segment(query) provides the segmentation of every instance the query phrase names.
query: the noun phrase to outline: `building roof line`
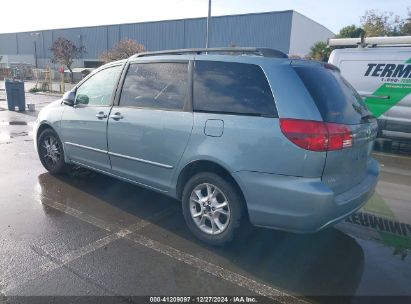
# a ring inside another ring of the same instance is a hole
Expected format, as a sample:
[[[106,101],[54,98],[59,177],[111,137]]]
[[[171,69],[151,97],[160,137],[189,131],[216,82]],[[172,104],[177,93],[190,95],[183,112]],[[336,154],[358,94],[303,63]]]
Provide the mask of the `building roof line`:
[[[335,33],[322,24],[311,18],[297,11],[293,10],[293,14],[294,13],[298,14],[306,18],[315,23],[323,28],[327,30],[334,35],[336,35]]]
[[[38,32],[43,32],[61,30],[69,30],[76,29],[93,28],[102,27],[119,26],[141,24],[157,23],[166,22],[172,22],[185,21],[206,19],[208,17],[190,17],[188,18],[169,19],[161,20],[146,21],[136,22],[120,23],[112,24],[90,25],[61,28],[42,29],[36,30],[25,31],[15,32],[8,32],[0,33],[0,35],[7,34],[18,34]],[[237,14],[225,15],[220,15],[212,16],[212,19],[215,19],[229,17],[237,17],[253,15],[258,15],[277,14],[297,12],[294,10],[283,10],[281,11],[276,11],[258,12]]]

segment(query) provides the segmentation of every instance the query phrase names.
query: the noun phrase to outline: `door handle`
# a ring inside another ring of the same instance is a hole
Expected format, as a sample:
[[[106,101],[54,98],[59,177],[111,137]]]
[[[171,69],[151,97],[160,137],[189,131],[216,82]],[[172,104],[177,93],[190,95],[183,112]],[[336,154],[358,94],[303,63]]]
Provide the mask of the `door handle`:
[[[103,112],[98,112],[100,113],[96,114],[96,116],[98,119],[102,119],[107,118],[107,115]]]
[[[115,120],[119,120],[123,118],[124,117],[120,114],[122,113],[117,112],[113,114],[110,116],[110,117]]]

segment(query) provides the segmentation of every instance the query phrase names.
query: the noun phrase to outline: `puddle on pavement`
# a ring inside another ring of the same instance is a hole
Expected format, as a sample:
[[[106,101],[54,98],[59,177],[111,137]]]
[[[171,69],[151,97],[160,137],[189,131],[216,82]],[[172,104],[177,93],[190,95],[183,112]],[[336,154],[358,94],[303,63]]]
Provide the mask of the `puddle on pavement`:
[[[0,126],[7,126],[11,125],[9,126],[16,125],[33,125],[33,122],[19,121],[2,121],[1,123],[0,121]]]
[[[11,132],[8,130],[0,130],[0,143],[4,143],[5,142],[9,143],[9,140],[18,137],[22,137],[26,136],[31,135],[32,132],[25,131],[19,132]],[[33,122],[21,121],[16,121],[0,121],[0,126],[26,126],[33,125]]]
[[[380,180],[375,193],[365,205],[357,212],[347,217],[341,226],[349,229],[350,234],[363,239],[372,240],[391,248],[393,256],[397,256],[403,261],[410,258],[411,250],[411,218],[410,197],[409,193],[411,189],[409,182],[411,179],[411,158],[406,156],[411,156],[411,142],[393,142],[386,146],[384,141],[380,146],[381,150],[374,149],[381,153],[377,153],[373,156],[379,161],[381,173]]]
[[[9,140],[11,138],[9,133],[6,133],[0,132],[0,142]]]
[[[362,209],[346,218],[343,224],[355,226],[359,229],[363,230],[360,235],[353,234],[359,237],[363,236],[363,238],[376,241],[392,248],[393,252],[392,251],[393,256],[399,256],[403,261],[411,252],[411,221],[404,222],[397,219],[397,217],[391,206],[377,193],[375,194]]]
[[[24,132],[16,132],[0,131],[0,142],[8,141],[9,140],[18,137],[22,137],[31,135],[32,132],[22,131]]]
[[[243,271],[270,285],[289,291],[305,295],[333,295],[378,294],[379,288],[372,285],[380,286],[383,293],[405,294],[407,290],[400,290],[410,273],[409,251],[411,232],[408,227],[411,223],[411,218],[398,218],[395,204],[377,193],[363,209],[343,223],[343,227],[356,229],[335,229],[331,228],[315,234],[305,235],[286,233],[264,229],[255,229],[236,239],[230,244],[222,248],[209,247],[197,243],[188,231],[181,215],[170,217],[158,222],[143,232],[145,236],[207,260],[206,256],[219,265],[231,269]],[[47,173],[39,175],[36,189],[41,203],[49,200],[65,205],[88,200],[94,198],[126,213],[140,218],[153,202],[168,204],[167,199],[156,194],[85,169],[77,169],[69,176],[57,178]],[[44,204],[43,209],[49,217],[58,217],[62,214]],[[390,284],[386,284],[384,274],[390,278]],[[325,302],[325,299],[312,297],[319,302]],[[367,237],[360,237],[366,231]]]

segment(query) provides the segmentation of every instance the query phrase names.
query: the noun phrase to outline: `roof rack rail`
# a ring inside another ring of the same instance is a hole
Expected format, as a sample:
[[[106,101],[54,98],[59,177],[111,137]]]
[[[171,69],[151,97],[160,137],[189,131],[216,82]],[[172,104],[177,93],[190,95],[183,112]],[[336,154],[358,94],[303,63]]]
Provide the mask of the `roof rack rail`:
[[[183,49],[169,50],[163,51],[147,52],[139,53],[131,57],[131,58],[151,56],[162,55],[171,55],[192,54],[213,53],[230,53],[249,54],[258,55],[263,57],[280,58],[288,58],[287,54],[275,49],[264,48],[244,47],[223,47],[219,48],[201,48]]]
[[[328,39],[328,46],[354,46],[363,47],[372,46],[370,47],[377,46],[407,46],[411,45],[411,36],[392,36],[388,37],[378,37],[342,38],[338,38]]]

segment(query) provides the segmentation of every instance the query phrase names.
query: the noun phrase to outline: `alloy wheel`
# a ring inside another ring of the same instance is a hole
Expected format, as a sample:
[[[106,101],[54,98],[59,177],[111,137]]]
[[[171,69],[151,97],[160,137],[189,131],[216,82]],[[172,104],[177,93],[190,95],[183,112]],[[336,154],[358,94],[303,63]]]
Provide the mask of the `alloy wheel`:
[[[44,160],[49,166],[53,168],[57,165],[61,158],[61,148],[59,143],[57,139],[53,136],[46,136],[41,144],[42,156]]]
[[[230,222],[231,212],[229,203],[224,193],[219,188],[212,184],[208,183],[202,183],[194,188],[190,196],[190,210],[192,218],[197,227],[206,234],[217,235],[225,231]]]

